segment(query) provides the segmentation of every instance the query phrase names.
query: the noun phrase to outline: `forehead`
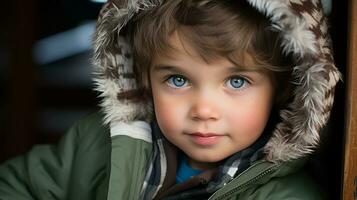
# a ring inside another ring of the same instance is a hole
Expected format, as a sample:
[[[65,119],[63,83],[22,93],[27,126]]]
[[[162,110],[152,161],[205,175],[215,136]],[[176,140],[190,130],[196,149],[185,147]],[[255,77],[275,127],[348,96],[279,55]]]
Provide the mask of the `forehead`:
[[[252,56],[247,52],[243,52],[237,51],[235,55],[228,56],[226,57],[213,52],[212,51],[210,59],[206,59],[201,55],[196,50],[185,37],[176,30],[168,39],[168,47],[167,51],[157,54],[153,59],[152,66],[168,62],[177,62],[179,63],[185,61],[192,61],[211,65],[230,66],[236,66],[239,70],[254,71],[260,71],[264,73],[265,69],[257,64]]]

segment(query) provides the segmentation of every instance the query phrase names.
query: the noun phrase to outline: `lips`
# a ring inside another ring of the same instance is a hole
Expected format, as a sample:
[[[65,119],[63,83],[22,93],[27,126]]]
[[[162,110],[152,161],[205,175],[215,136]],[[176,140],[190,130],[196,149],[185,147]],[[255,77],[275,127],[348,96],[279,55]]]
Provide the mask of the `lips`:
[[[189,135],[194,143],[201,146],[209,146],[217,144],[219,141],[219,140],[224,136],[219,134],[213,133],[203,133],[197,132],[195,133],[189,134]]]

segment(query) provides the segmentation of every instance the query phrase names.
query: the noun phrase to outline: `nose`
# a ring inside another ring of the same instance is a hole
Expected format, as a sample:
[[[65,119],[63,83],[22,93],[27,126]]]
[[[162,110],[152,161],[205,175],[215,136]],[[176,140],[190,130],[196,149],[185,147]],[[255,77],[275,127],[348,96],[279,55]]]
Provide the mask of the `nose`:
[[[200,94],[202,95],[196,95],[194,99],[192,99],[192,102],[189,114],[191,119],[197,121],[218,120],[220,117],[219,107],[218,103],[219,103],[215,97],[211,95],[204,95]]]

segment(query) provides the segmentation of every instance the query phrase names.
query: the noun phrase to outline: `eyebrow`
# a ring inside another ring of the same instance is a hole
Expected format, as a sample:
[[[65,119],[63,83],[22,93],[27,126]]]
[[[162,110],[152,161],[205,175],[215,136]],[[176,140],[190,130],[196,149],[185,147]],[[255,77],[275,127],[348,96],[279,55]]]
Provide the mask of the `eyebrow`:
[[[232,73],[247,72],[255,72],[259,73],[263,71],[261,70],[263,69],[255,67],[251,67],[235,66],[230,66],[232,67],[228,67],[227,70],[227,71]]]
[[[153,71],[169,71],[180,72],[182,71],[179,67],[167,65],[157,65],[153,66]]]
[[[249,68],[241,66],[232,66],[227,68],[226,67],[226,71],[230,73],[235,73],[250,72],[254,72],[261,73],[262,71],[263,70],[255,67]],[[153,71],[167,71],[176,72],[180,72],[185,71],[179,67],[168,65],[164,65],[158,64],[160,65],[156,65],[153,67]]]

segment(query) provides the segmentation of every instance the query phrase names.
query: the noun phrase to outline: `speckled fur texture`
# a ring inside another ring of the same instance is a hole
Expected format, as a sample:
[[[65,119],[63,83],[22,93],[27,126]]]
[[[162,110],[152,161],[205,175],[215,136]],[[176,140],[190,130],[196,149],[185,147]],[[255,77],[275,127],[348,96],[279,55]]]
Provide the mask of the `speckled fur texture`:
[[[294,99],[285,109],[280,111],[281,122],[276,126],[272,137],[265,147],[266,159],[273,162],[281,162],[305,156],[313,152],[318,145],[320,138],[320,129],[327,124],[333,103],[335,85],[340,80],[341,76],[334,64],[328,31],[327,20],[323,13],[321,2],[317,0],[245,0],[270,19],[273,28],[277,30],[283,39],[282,46],[286,54],[292,54],[297,64],[294,66],[293,75],[296,86],[294,90]],[[121,93],[138,90],[136,80],[133,74],[133,62],[130,48],[125,39],[119,35],[121,28],[126,25],[132,16],[141,10],[150,9],[161,4],[161,0],[112,0],[105,5],[100,14],[94,39],[94,54],[93,61],[96,66],[95,71],[95,77],[96,89],[103,99],[101,105],[105,114],[105,123],[113,125],[119,122],[127,122],[138,119],[149,121],[153,116],[152,101],[134,101],[129,98],[118,98]]]

